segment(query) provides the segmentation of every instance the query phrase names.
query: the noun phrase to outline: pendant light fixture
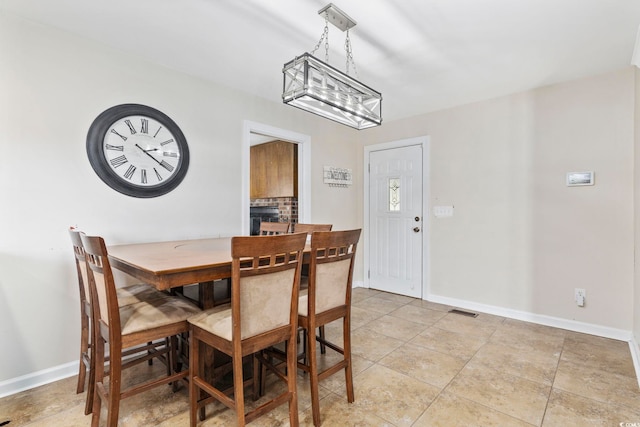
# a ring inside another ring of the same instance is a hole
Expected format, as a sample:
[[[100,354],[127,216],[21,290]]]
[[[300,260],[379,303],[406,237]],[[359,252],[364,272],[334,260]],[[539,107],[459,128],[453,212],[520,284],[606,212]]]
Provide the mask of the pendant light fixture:
[[[349,29],[355,26],[356,22],[330,2],[317,13],[325,17],[325,25],[323,34],[312,52],[303,54],[286,63],[283,69],[284,81],[282,98],[284,103],[335,121],[359,130],[381,125],[382,121],[381,112],[382,94],[365,85],[349,75],[349,68],[352,67],[357,78],[357,70],[355,66],[349,33]],[[345,45],[346,59],[346,74],[329,65],[329,44],[328,40],[329,22],[346,33]],[[313,55],[325,41],[325,62],[321,61]]]

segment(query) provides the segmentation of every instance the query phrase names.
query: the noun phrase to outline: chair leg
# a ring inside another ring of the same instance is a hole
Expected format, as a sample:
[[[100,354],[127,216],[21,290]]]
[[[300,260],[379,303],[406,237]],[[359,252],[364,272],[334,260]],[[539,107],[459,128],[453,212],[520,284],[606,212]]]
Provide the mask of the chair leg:
[[[121,386],[122,366],[122,360],[121,349],[110,348],[110,361],[108,402],[107,421],[107,427],[117,427],[118,424]]]
[[[289,402],[289,410],[290,426],[299,426],[298,413],[298,406],[296,386],[297,362],[297,347],[296,340],[290,339],[287,344],[287,378],[288,390],[290,395]]]
[[[303,361],[304,365],[309,366],[308,351],[308,344],[307,329],[303,329],[302,333],[303,339],[302,346],[304,354],[303,355]],[[306,375],[306,371],[302,371],[305,373]]]
[[[325,341],[325,331],[324,326],[320,326],[319,329],[319,334],[323,341],[324,339]],[[321,354],[326,354],[326,347],[323,342],[322,340],[320,343],[320,346]]]
[[[152,366],[153,364],[153,358],[150,358],[147,363],[148,363],[148,366]],[[148,345],[151,345],[152,343],[152,341],[147,342]],[[147,354],[148,353],[149,355],[152,351],[153,350],[148,350]]]
[[[96,349],[93,351],[94,361],[95,379],[93,383],[94,388],[96,384],[103,383],[104,379],[104,374],[105,354],[104,343],[100,337],[91,344]],[[93,398],[92,413],[92,427],[99,427],[101,407],[101,401],[102,399],[99,393],[93,389],[96,394]]]
[[[259,396],[263,396],[265,392],[266,388],[267,366],[261,363],[259,365],[260,370],[259,371],[259,377],[258,392]],[[273,358],[269,356],[269,360],[272,364],[273,362]]]
[[[243,369],[243,361],[240,354],[234,354],[232,362],[233,366],[234,395],[234,399],[237,421],[237,425],[240,427],[245,426],[244,388]]]
[[[196,343],[197,347],[194,347],[198,350],[197,366],[197,370],[199,378],[209,378],[207,371],[205,359],[202,355],[207,355],[207,348],[205,343],[200,341]],[[206,417],[206,410],[205,405],[199,408],[198,414],[200,421],[204,421]],[[204,390],[198,388],[198,400],[203,399],[208,396]],[[211,351],[211,369],[214,369],[215,363],[213,359],[214,351]],[[209,374],[213,376],[213,373]]]
[[[346,316],[343,320],[343,344],[344,358],[347,362],[345,369],[345,379],[346,383],[347,399],[349,403],[354,402],[354,392],[353,383],[352,364],[351,351],[350,328],[350,321]]]
[[[189,378],[189,389],[190,411],[190,426],[195,427],[197,424],[198,403],[200,395],[199,389],[194,382],[194,377],[195,377],[200,375],[199,364],[199,353],[198,349],[199,341],[194,338],[192,333],[190,344],[189,357],[189,367],[190,371]]]
[[[310,386],[312,406],[313,424],[317,427],[321,425],[319,405],[319,391],[318,370],[317,366],[316,343],[315,328],[308,328],[312,332],[307,334],[307,353],[306,358],[308,361]]]
[[[77,387],[76,392],[78,394],[84,392],[85,385],[86,379],[86,367],[83,362],[83,356],[81,351],[79,366],[78,375]]]
[[[167,376],[171,376],[171,364],[173,360],[172,355],[173,355],[170,345],[171,347],[171,342],[168,337],[164,339],[164,344],[169,350],[166,355],[165,359],[167,362]]]
[[[178,362],[177,366],[178,372],[182,371],[183,367],[183,362],[186,358],[188,364],[189,351],[188,344],[188,334],[183,333],[178,336],[178,345],[177,349],[178,357]]]
[[[85,366],[84,359],[85,355],[88,354],[89,348],[89,328],[88,323],[83,317],[82,321],[81,338],[79,365],[78,379],[76,394],[84,392],[86,377],[86,371],[87,367]]]
[[[168,375],[178,372],[180,369],[179,357],[177,346],[178,348],[178,337],[174,335],[168,339],[170,347],[170,363],[168,364],[170,368],[168,370]],[[172,383],[172,388],[173,392],[178,392],[178,386],[179,380],[177,380]]]
[[[262,388],[262,365],[259,361],[257,357],[257,353],[254,353],[252,360],[253,375],[252,380],[252,398],[255,402],[260,397]]]
[[[96,369],[96,345],[90,343],[89,354],[89,379],[87,387],[87,393],[85,405],[85,415],[89,415],[92,411],[95,395]],[[82,360],[81,360],[83,367],[85,366]]]

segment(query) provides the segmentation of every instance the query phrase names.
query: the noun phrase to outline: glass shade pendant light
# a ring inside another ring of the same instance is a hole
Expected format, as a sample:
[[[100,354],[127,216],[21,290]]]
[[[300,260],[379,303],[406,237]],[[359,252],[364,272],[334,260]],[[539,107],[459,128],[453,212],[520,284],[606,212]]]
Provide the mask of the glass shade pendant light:
[[[382,124],[381,107],[382,98],[381,93],[360,82],[349,75],[349,69],[351,64],[357,77],[357,71],[354,63],[349,33],[349,29],[356,25],[355,21],[331,3],[318,12],[325,17],[325,26],[324,31],[318,43],[312,52],[303,54],[286,63],[283,69],[284,80],[282,97],[284,103],[360,130],[380,125]],[[329,45],[328,40],[328,21],[346,33],[345,47],[346,55],[346,74],[328,64]],[[325,62],[321,61],[313,55],[325,41]]]

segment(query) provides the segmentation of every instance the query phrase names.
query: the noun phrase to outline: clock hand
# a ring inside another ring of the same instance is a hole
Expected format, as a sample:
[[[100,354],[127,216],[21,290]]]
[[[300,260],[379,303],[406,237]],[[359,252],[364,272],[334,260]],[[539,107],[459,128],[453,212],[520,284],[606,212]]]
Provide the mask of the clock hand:
[[[155,158],[155,157],[150,154],[136,143],[135,146],[140,149],[140,150],[151,158],[156,162],[161,165],[163,164]],[[153,150],[148,150],[151,151]]]

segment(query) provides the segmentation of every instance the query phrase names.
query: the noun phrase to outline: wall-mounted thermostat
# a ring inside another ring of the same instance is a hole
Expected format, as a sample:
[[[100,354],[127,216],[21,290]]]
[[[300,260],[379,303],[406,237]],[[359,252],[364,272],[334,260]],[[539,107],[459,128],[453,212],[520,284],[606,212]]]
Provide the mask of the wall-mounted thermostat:
[[[583,186],[594,185],[594,171],[586,171],[584,172],[571,172],[567,173],[566,178],[566,186]]]

